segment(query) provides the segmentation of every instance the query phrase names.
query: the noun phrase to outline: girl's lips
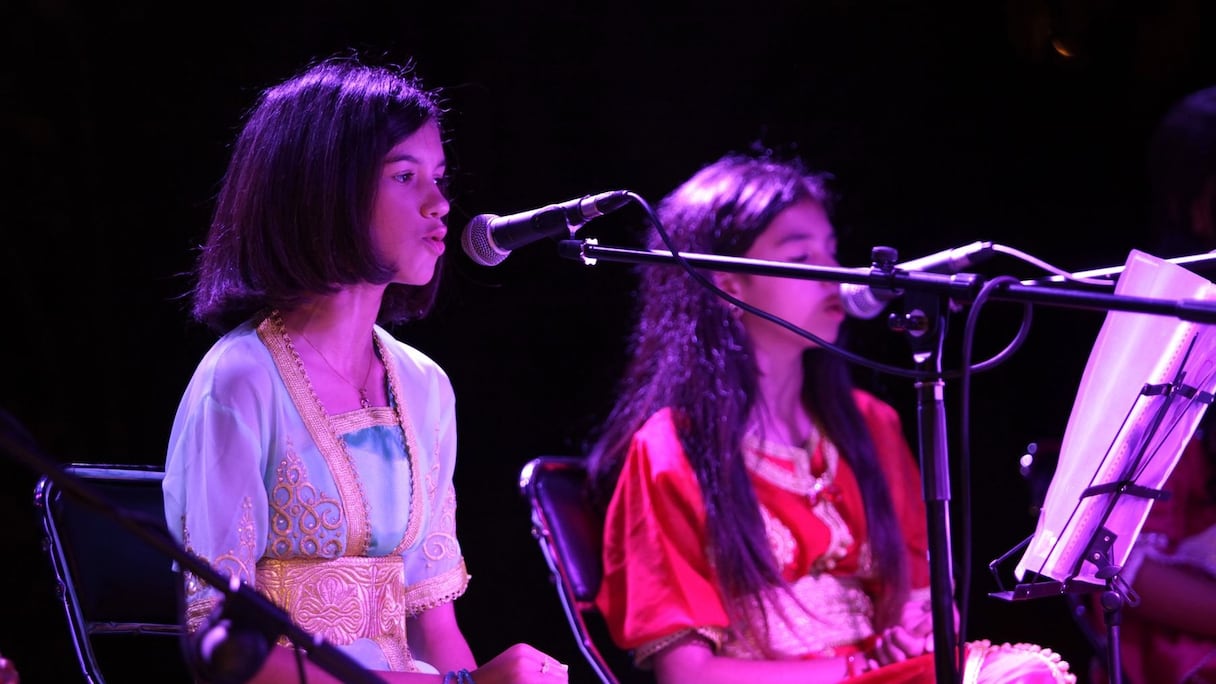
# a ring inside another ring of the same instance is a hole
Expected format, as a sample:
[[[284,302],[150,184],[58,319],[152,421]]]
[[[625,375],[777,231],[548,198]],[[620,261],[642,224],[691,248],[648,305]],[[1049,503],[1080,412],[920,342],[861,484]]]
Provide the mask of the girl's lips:
[[[439,255],[442,255],[445,251],[446,247],[442,237],[442,235],[438,236],[429,236],[423,241],[433,250]]]
[[[437,254],[442,255],[445,251],[446,247],[444,241],[446,234],[446,229],[440,229],[427,234],[424,238],[424,242],[429,245],[432,250],[436,251]]]

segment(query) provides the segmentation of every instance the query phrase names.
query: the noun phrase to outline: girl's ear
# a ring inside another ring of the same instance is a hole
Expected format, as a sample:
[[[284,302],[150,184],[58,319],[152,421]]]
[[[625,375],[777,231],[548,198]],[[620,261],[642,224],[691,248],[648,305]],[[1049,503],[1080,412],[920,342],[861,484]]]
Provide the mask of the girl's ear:
[[[717,287],[733,297],[739,298],[742,290],[741,285],[741,274],[723,271],[713,272],[712,278]]]
[[[719,271],[713,274],[713,278],[715,285],[729,295],[737,299],[741,299],[743,274]],[[723,299],[719,298],[720,304],[727,309],[730,315],[737,320],[741,319],[743,313],[743,309],[736,305]]]

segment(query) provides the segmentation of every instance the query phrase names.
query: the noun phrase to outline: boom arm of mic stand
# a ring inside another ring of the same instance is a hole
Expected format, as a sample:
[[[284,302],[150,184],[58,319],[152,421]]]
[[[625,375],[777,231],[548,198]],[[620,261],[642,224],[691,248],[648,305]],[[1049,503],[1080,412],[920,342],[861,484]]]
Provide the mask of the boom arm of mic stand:
[[[994,291],[991,298],[996,300],[1038,303],[1067,308],[1075,308],[1102,311],[1126,311],[1171,316],[1181,319],[1205,323],[1216,323],[1216,303],[1198,300],[1178,300],[1069,290],[1056,287],[1035,286],[1023,283],[1001,286]]]
[[[640,264],[679,264],[683,262],[694,267],[714,271],[726,271],[802,279],[866,284],[876,289],[925,291],[949,296],[962,301],[974,301],[982,284],[982,278],[970,273],[947,274],[896,269],[888,274],[868,268],[848,268],[820,266],[707,254],[682,252],[677,256],[667,250],[641,250],[599,245],[594,239],[559,241],[558,246],[559,256],[581,261],[590,266],[599,260]]]
[[[593,264],[597,260],[645,264],[678,264],[681,260],[695,267],[707,269],[816,280],[861,283],[880,289],[916,291],[947,295],[954,300],[965,302],[974,301],[985,281],[977,274],[961,273],[951,275],[928,272],[895,270],[890,274],[874,273],[869,269],[837,268],[692,253],[680,253],[679,260],[668,250],[641,250],[601,246],[593,240],[568,240],[559,242],[559,255]],[[990,299],[1101,311],[1129,311],[1169,316],[1206,323],[1216,323],[1216,303],[1196,300],[1174,300],[1075,290],[1054,286],[1035,285],[1024,282],[998,286]]]
[[[288,614],[243,582],[232,586],[228,578],[199,557],[180,547],[174,539],[160,530],[141,523],[145,518],[122,515],[116,506],[75,477],[66,473],[48,458],[37,453],[27,444],[21,443],[7,430],[0,430],[0,450],[7,452],[30,469],[45,475],[57,484],[62,490],[108,517],[203,581],[224,593],[224,601],[240,607],[243,615],[254,617],[262,631],[268,634],[284,635],[305,652],[308,658],[343,682],[365,684],[385,684],[384,680],[368,670],[319,636],[309,634],[293,622]]]

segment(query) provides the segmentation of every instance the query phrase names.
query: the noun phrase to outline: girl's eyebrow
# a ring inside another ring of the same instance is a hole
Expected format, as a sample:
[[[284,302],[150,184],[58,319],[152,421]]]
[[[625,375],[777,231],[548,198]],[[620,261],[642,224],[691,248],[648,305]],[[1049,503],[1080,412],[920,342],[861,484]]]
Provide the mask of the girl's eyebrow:
[[[400,162],[409,162],[421,164],[421,160],[412,154],[406,152],[402,152],[386,157],[384,164],[388,164]],[[439,161],[436,168],[446,168],[446,158]]]
[[[782,246],[791,242],[809,239],[814,239],[815,237],[810,231],[799,229],[778,238],[776,242],[777,246]],[[833,234],[829,236],[830,241],[835,239],[835,235]]]

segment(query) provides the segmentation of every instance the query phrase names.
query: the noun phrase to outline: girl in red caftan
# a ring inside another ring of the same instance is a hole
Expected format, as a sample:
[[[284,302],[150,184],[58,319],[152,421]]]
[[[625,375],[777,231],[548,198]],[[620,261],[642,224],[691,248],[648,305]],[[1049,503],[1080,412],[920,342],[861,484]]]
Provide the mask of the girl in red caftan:
[[[653,669],[660,684],[863,682],[934,682],[926,520],[918,472],[894,409],[871,395],[852,387],[843,361],[823,347],[836,341],[844,315],[836,283],[729,272],[699,273],[672,267],[649,267],[640,271],[639,316],[631,342],[631,358],[617,401],[591,452],[592,491],[605,512],[604,579],[597,600],[617,644],[632,651],[639,666]],[[656,214],[669,241],[652,237],[653,248],[835,267],[835,238],[823,176],[808,173],[800,162],[730,154],[701,170],[662,201]],[[964,682],[1075,682],[1057,654],[1033,645],[974,643],[968,647]]]

